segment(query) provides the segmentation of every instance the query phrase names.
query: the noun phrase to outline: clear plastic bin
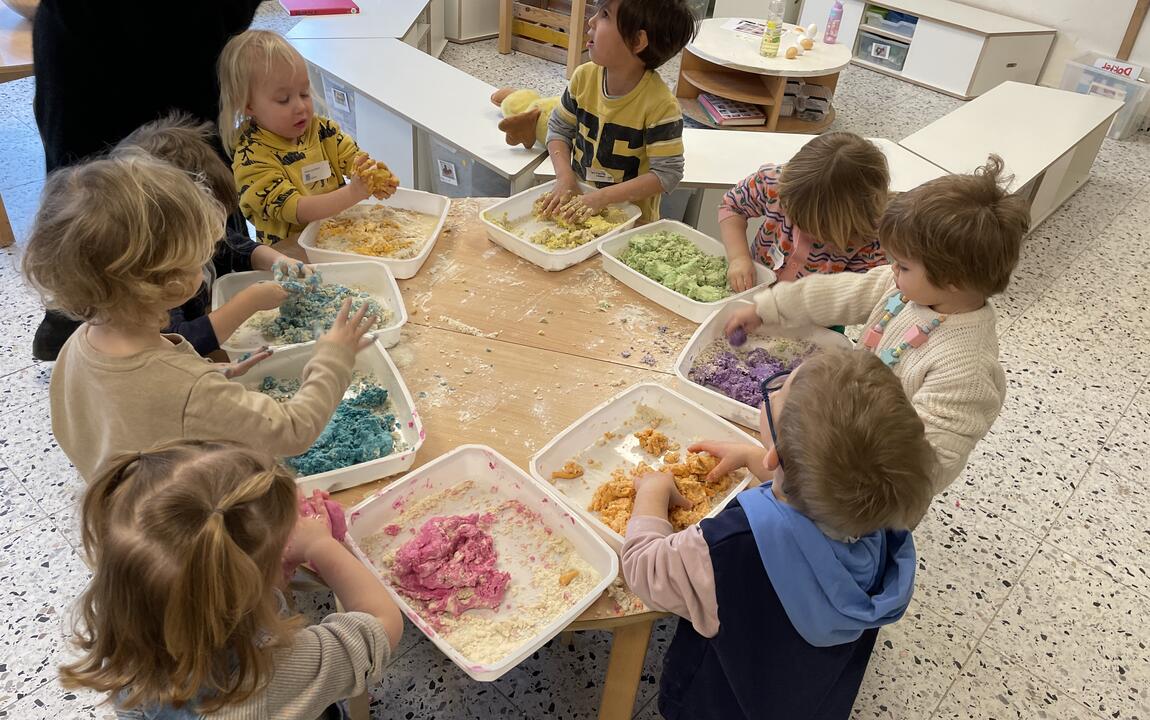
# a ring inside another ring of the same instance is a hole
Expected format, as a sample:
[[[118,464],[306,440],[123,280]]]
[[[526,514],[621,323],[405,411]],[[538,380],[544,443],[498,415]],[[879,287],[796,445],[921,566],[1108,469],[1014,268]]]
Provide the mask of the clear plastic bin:
[[[905,62],[909,48],[908,44],[873,35],[865,32],[860,32],[856,57],[866,62],[886,68],[896,72],[901,71]]]
[[[1150,116],[1150,84],[1138,78],[1125,78],[1093,66],[1097,59],[1107,57],[1094,53],[1089,53],[1074,60],[1069,61],[1062,77],[1061,88],[1082,94],[1093,94],[1120,100],[1125,104],[1113,120],[1107,136],[1113,139],[1122,139],[1128,137],[1141,128]]]

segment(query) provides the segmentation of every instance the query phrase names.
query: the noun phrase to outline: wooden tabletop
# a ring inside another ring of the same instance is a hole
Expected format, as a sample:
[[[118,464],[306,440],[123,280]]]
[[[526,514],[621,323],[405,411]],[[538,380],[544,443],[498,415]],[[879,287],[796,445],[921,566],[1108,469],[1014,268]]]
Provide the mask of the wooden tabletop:
[[[33,64],[31,35],[32,23],[21,16],[0,2],[0,83],[33,75]]]
[[[399,282],[410,317],[399,344],[389,351],[414,399],[428,434],[416,460],[416,468],[465,443],[486,443],[525,469],[531,456],[559,432],[594,407],[640,381],[654,381],[673,386],[672,364],[696,326],[620,284],[604,272],[598,256],[559,273],[546,272],[488,241],[477,212],[495,200],[453,200],[448,223],[428,261],[415,278]],[[638,619],[652,615],[626,590],[616,586],[580,618],[582,627],[623,617]],[[384,486],[390,478],[336,493],[336,499],[348,507]]]

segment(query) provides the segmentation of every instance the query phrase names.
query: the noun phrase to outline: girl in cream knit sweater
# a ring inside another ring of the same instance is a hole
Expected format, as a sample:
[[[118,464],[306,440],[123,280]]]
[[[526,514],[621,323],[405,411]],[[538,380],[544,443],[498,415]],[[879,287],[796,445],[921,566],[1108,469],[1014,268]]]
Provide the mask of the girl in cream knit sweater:
[[[1005,397],[1005,376],[999,363],[995,311],[988,298],[1005,290],[1019,255],[1022,239],[1029,227],[1029,210],[1023,198],[1006,193],[1000,180],[1004,163],[994,155],[973,175],[952,175],[933,180],[892,200],[879,228],[881,246],[892,263],[861,274],[814,275],[764,290],[755,297],[755,307],[740,311],[727,325],[728,334],[740,327],[749,332],[764,324],[774,326],[865,324],[860,344],[877,355],[893,369],[926,426],[926,435],[939,460],[932,482],[936,493],[944,489],[961,473],[974,446],[987,433],[999,413]]]

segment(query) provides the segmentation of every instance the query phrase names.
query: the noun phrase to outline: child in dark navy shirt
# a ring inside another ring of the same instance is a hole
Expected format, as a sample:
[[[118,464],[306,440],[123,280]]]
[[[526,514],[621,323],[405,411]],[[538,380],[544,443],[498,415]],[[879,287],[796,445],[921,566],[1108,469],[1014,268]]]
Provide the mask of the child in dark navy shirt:
[[[745,466],[765,483],[740,493],[722,513],[676,534],[667,520],[668,507],[683,502],[670,475],[652,472],[636,480],[635,506],[622,551],[625,581],[648,605],[681,615],[677,631],[665,657],[658,708],[667,719],[742,718],[791,720],[849,718],[879,627],[901,618],[912,596],[916,557],[910,530],[924,514],[932,497],[930,477],[934,460],[922,424],[893,373],[875,356],[864,351],[826,350],[809,358],[793,372],[777,374],[763,383],[764,406],[761,417],[763,447],[723,443],[701,443],[689,449],[721,457],[712,478]]]

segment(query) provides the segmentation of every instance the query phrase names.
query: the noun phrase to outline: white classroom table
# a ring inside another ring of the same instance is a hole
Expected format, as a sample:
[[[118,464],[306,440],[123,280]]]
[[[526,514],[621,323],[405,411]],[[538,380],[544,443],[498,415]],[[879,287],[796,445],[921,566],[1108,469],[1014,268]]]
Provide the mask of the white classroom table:
[[[404,37],[432,0],[355,0],[361,11],[356,14],[309,16],[299,21],[285,36],[290,39],[398,39]]]
[[[496,127],[502,117],[499,109],[490,102],[490,95],[497,89],[397,39],[291,39],[292,43],[308,62],[356,91],[357,142],[375,157],[385,158],[405,186],[427,189],[427,177],[420,177],[420,154],[427,152],[422,132],[459,149],[506,180],[511,194],[534,184],[533,169],[547,155],[541,146],[532,151],[506,145],[505,134]],[[411,158],[407,166],[392,159]]]
[[[683,133],[685,170],[679,189],[698,190],[683,221],[714,237],[719,237],[715,208],[719,206],[723,193],[767,163],[785,164],[800,148],[816,136],[785,133],[749,133],[708,129],[686,128]],[[891,191],[903,192],[948,173],[940,168],[888,139],[870,138],[886,155],[891,175]],[[554,178],[554,169],[549,156],[535,170],[536,176],[542,179]]]
[[[989,154],[996,153],[1004,159],[1006,172],[1014,175],[1011,190],[1021,190],[1030,197],[1032,228],[1036,226],[1084,184],[1113,117],[1122,107],[1121,101],[1015,82],[1005,82],[904,139],[898,144],[952,173],[969,173],[985,162]]]

